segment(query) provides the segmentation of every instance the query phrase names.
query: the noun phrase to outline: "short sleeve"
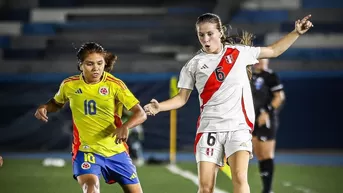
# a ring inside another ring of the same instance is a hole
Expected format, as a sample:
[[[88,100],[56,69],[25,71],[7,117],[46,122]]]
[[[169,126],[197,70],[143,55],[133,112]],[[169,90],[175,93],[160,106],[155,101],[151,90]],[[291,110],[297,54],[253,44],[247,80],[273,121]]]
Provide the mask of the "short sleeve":
[[[237,45],[236,47],[240,52],[244,52],[244,60],[247,60],[243,63],[246,65],[250,65],[258,63],[258,58],[260,54],[261,50],[261,48],[260,47],[256,47],[241,45]]]
[[[179,88],[181,89],[182,88],[193,90],[195,83],[195,73],[193,65],[194,61],[192,60],[188,62],[182,69],[179,76],[178,87]]]
[[[120,85],[118,86],[117,91],[116,97],[119,101],[120,102],[125,106],[125,108],[129,110],[134,106],[140,102],[138,100],[126,86],[122,81],[120,81]]]
[[[65,89],[65,85],[66,85],[63,81],[60,85],[58,92],[55,94],[54,99],[57,103],[63,104],[67,103],[68,99],[66,96]]]
[[[275,73],[271,73],[269,78],[268,82],[270,89],[271,92],[275,92],[278,91],[283,90],[283,86],[277,74]]]
[[[257,60],[259,57],[261,50],[261,48],[259,47],[247,47],[250,49],[248,49],[250,53],[251,54],[253,59]]]

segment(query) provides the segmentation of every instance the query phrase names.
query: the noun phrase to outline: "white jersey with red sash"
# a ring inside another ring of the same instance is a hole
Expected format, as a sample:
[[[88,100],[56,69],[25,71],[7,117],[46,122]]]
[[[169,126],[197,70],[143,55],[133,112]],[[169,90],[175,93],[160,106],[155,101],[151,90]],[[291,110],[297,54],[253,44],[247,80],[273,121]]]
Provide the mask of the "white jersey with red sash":
[[[260,48],[240,45],[230,46],[232,45],[225,45],[220,53],[216,54],[208,54],[205,52],[200,52],[195,56],[182,68],[179,79],[178,88],[193,89],[195,84],[199,94],[200,108],[200,114],[197,127],[198,127],[197,133],[210,132],[215,132],[234,131],[245,127],[240,127],[245,125],[252,130],[255,117],[253,102],[250,85],[246,69],[246,65],[251,65],[256,63],[260,52]]]

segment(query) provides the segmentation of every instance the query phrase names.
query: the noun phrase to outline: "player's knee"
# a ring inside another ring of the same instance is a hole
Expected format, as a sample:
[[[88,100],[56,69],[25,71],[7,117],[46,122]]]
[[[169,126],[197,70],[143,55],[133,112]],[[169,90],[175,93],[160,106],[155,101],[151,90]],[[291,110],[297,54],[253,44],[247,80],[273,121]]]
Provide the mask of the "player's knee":
[[[259,157],[258,160],[262,160],[273,159],[274,158],[273,154],[272,154],[266,153],[268,154],[265,154],[261,156],[260,155],[260,159]]]
[[[141,189],[137,190],[124,190],[124,193],[143,193],[143,190]]]
[[[142,186],[141,188],[140,184],[131,184],[129,185],[122,185],[122,190],[123,188],[124,193],[143,193]]]
[[[248,172],[239,171],[235,171],[237,172],[233,172],[232,175],[232,180],[234,184],[234,185],[241,186],[248,184],[247,173]]]
[[[258,153],[256,150],[255,155],[258,160],[263,160],[265,156],[264,155],[263,153],[259,151]]]
[[[273,151],[265,150],[260,150],[259,153],[256,153],[256,156],[258,160],[260,160],[273,159],[274,157],[274,153]]]
[[[85,182],[82,185],[83,193],[98,193],[100,192],[99,185],[97,182],[89,181]]]
[[[201,183],[199,187],[199,193],[213,193],[214,189],[214,184],[208,183]]]
[[[272,158],[274,158],[274,151],[267,148],[263,148],[259,147],[260,148],[256,148],[254,152],[255,155],[258,160],[274,159]]]

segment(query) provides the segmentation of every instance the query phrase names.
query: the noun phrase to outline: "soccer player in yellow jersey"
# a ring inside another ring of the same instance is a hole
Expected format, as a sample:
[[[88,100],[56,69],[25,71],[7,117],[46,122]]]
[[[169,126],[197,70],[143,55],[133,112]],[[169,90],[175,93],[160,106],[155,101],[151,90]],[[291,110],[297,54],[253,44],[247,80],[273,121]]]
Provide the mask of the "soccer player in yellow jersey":
[[[99,180],[101,173],[107,183],[113,183],[118,182],[125,193],[143,193],[136,173],[136,169],[128,155],[126,143],[128,136],[128,129],[132,128],[142,123],[146,120],[146,115],[139,102],[122,81],[108,73],[112,69],[117,57],[114,55],[105,51],[98,43],[84,43],[77,53],[78,65],[81,74],[69,77],[61,83],[59,90],[56,94],[48,103],[39,106],[35,114],[36,118],[48,123],[47,113],[51,112],[55,112],[64,106],[68,101],[72,112],[73,128],[73,136],[74,138],[72,146],[73,173],[75,178],[79,183],[84,193],[100,193]],[[130,110],[133,114],[128,121],[122,124],[120,119],[123,106]]]

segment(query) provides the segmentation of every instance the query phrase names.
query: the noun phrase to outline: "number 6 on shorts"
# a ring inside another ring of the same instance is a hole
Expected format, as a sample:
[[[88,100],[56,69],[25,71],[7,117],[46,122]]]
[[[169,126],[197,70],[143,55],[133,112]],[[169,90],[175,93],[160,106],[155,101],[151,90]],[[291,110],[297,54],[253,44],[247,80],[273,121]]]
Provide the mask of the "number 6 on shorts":
[[[215,137],[216,133],[211,132],[209,133],[208,134],[207,143],[210,147],[211,146],[215,145],[216,138]]]

